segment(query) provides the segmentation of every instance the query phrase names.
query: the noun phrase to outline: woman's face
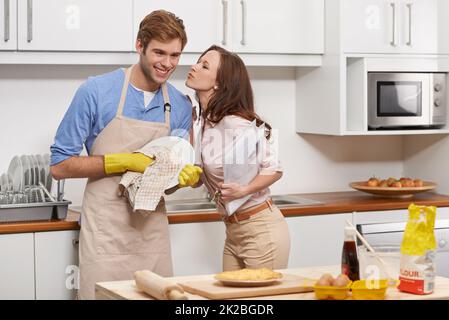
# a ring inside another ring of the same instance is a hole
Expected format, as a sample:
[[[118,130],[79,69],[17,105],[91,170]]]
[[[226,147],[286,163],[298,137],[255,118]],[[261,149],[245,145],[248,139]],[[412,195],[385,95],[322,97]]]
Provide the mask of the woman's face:
[[[214,50],[209,51],[199,59],[198,63],[192,66],[188,75],[186,82],[186,86],[198,92],[202,91],[207,92],[213,90],[216,85],[217,87],[216,79],[219,66],[220,62],[220,53]]]

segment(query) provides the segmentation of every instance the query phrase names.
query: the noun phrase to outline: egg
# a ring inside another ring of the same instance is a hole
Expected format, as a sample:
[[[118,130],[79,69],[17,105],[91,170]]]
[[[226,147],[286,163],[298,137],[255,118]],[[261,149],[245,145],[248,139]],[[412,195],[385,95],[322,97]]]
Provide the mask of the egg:
[[[316,284],[318,286],[333,286],[334,284],[334,279],[332,275],[330,274],[323,274],[319,279]]]
[[[346,287],[350,281],[350,280],[347,275],[343,274],[341,274],[335,279],[334,284],[334,286],[339,287]]]

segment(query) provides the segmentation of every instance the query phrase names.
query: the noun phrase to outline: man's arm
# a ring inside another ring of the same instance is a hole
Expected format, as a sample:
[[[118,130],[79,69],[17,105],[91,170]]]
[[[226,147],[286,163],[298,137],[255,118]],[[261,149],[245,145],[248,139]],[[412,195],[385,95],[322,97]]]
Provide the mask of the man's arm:
[[[106,176],[103,156],[73,156],[57,164],[50,167],[51,173],[54,179],[58,180],[62,179],[71,178],[101,178]]]
[[[121,174],[127,171],[131,171],[143,173],[148,166],[154,162],[155,160],[141,153],[117,153],[115,154],[106,154],[103,156],[73,156],[55,165],[51,166],[51,172],[53,177],[58,180],[68,178],[101,178],[111,174]]]

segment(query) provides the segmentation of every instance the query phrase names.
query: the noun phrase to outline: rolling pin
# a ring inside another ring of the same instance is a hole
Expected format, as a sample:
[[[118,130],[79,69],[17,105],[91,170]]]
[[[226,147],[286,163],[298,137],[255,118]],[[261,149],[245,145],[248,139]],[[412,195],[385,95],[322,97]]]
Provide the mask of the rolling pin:
[[[185,294],[183,288],[177,284],[148,270],[135,271],[134,275],[135,281],[138,288],[146,293],[159,300],[188,300],[188,298]]]

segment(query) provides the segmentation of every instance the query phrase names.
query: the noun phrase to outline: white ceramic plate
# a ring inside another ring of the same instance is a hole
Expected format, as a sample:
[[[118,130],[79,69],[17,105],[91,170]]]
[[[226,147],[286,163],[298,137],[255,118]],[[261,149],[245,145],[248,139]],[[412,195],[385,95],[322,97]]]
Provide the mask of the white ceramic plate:
[[[45,187],[46,183],[47,172],[46,170],[45,161],[42,155],[39,154],[35,156],[38,162],[39,174],[40,181]]]
[[[4,192],[8,190],[9,190],[9,180],[7,174],[8,173],[3,173],[0,177],[0,189],[3,193]]]
[[[43,156],[45,163],[45,168],[47,173],[46,178],[46,182],[45,184],[48,191],[51,192],[52,182],[52,178],[50,170],[50,155],[48,154],[44,154]]]
[[[168,185],[166,188],[167,189],[174,187],[179,184],[178,180],[178,176],[184,166],[188,164],[194,164],[195,158],[195,153],[193,148],[188,141],[179,137],[173,136],[167,136],[165,137],[161,137],[150,142],[145,146],[163,146],[169,148],[174,153],[176,158],[181,162],[181,168],[178,173]]]
[[[14,156],[10,163],[8,170],[8,173],[12,180],[12,185],[13,191],[18,191],[22,189],[23,185],[23,175],[24,177],[23,171],[22,164],[19,156]]]
[[[28,160],[29,164],[30,172],[30,185],[35,185],[35,171],[34,169],[35,165],[33,157],[31,155],[27,155]]]
[[[238,287],[250,287],[267,286],[272,285],[278,283],[282,281],[282,279],[278,279],[258,280],[225,280],[215,277],[216,280],[220,281],[223,285],[227,286]]]
[[[35,156],[34,155],[30,155],[30,157],[32,161],[32,168],[34,179],[34,183],[32,184],[37,186],[39,183],[39,173],[38,162]]]
[[[20,158],[22,163],[23,172],[24,180],[24,186],[29,186],[30,184],[31,178],[30,180],[31,174],[30,165],[28,157],[26,155],[22,155]]]

